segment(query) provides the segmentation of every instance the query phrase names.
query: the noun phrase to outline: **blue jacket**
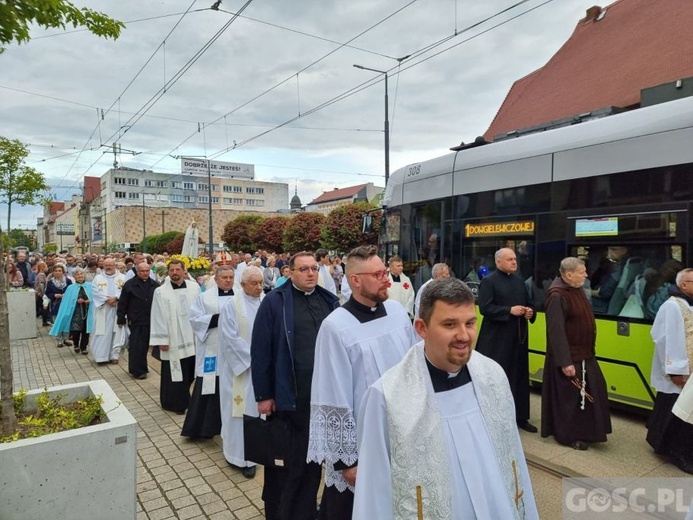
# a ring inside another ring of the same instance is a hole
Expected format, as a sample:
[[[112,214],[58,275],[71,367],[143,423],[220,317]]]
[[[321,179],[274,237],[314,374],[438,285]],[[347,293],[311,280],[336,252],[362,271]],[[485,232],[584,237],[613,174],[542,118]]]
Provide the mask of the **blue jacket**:
[[[294,342],[294,311],[292,290],[293,284],[289,281],[266,295],[258,310],[254,323],[251,341],[251,372],[256,401],[274,399],[277,411],[296,411],[296,386],[294,366],[295,347]],[[333,309],[339,306],[338,298],[320,286],[316,286],[315,290]]]
[[[77,307],[77,300],[79,296],[80,289],[83,288],[89,301],[86,323],[86,333],[91,334],[94,322],[93,313],[92,292],[91,283],[85,283],[81,284],[73,283],[66,287],[57,315],[54,320],[54,324],[49,333],[52,336],[59,336],[60,334],[70,332],[72,317]]]

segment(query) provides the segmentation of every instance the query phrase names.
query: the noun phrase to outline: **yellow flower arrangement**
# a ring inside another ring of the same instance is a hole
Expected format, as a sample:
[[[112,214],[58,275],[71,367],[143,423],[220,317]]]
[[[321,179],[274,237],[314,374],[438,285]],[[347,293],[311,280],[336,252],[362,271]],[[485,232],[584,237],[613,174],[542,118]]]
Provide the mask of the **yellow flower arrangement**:
[[[169,256],[166,262],[167,267],[171,260],[180,260],[184,265],[186,269],[191,276],[196,277],[207,274],[211,263],[209,259],[204,257],[192,257],[177,254]]]

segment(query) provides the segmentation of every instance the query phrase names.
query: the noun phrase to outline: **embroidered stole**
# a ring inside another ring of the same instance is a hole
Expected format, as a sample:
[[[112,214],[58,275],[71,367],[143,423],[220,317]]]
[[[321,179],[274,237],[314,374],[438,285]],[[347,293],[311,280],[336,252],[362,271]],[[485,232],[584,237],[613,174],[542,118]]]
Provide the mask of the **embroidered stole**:
[[[393,500],[393,518],[397,520],[416,518],[422,511],[426,520],[448,520],[452,516],[449,471],[442,420],[424,358],[423,341],[409,350],[401,362],[383,375],[382,386],[386,401],[391,450],[391,465]],[[482,415],[487,426],[500,467],[506,493],[514,507],[515,519],[524,517],[523,489],[517,463],[524,455],[518,441],[510,391],[507,383],[502,386],[502,369],[477,352],[473,352],[468,365]]]

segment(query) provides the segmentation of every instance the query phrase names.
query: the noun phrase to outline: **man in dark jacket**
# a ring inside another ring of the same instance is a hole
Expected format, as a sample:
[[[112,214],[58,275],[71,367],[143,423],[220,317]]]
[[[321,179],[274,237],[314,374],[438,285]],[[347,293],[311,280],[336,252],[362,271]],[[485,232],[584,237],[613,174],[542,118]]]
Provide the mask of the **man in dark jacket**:
[[[291,273],[290,283],[286,283],[267,294],[257,312],[251,340],[251,363],[252,379],[259,412],[287,424],[291,433],[290,454],[283,468],[265,468],[265,481],[262,495],[268,520],[313,520],[316,515],[317,494],[321,475],[321,466],[316,463],[306,463],[309,432],[311,387],[316,339],[322,321],[339,305],[336,296],[318,285],[318,266],[311,252],[301,252],[293,256],[289,262]]]
[[[528,292],[522,279],[517,274],[517,260],[515,252],[508,248],[502,248],[495,253],[496,270],[482,280],[479,290],[478,299],[479,309],[483,317],[478,339],[476,350],[499,363],[507,375],[515,403],[516,420],[519,428],[532,433],[539,431],[528,420],[530,416],[528,350],[528,321],[534,321],[535,317]]]
[[[33,272],[31,264],[27,261],[26,257],[26,253],[22,250],[17,253],[16,260],[16,267],[21,273],[23,277],[23,287],[33,287],[34,285],[35,273]]]
[[[117,323],[120,328],[127,324],[130,330],[128,361],[128,372],[137,379],[146,379],[148,371],[147,358],[150,336],[150,314],[154,291],[160,284],[150,278],[150,267],[148,263],[142,261],[137,267],[137,276],[125,282],[118,302],[117,313]]]

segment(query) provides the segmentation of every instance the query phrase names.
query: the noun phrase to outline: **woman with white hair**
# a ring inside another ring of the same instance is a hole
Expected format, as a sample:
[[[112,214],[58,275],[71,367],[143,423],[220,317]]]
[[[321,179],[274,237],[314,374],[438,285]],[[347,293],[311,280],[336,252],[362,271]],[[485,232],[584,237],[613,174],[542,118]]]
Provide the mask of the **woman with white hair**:
[[[61,304],[63,296],[67,288],[72,282],[66,275],[66,269],[65,264],[58,262],[52,266],[52,275],[46,285],[45,293],[50,302],[50,308],[51,320],[55,324],[56,320]],[[59,348],[72,345],[72,342],[67,339],[64,333],[61,332],[58,336],[58,342],[57,347]]]
[[[87,355],[87,348],[93,324],[92,302],[92,287],[90,282],[86,282],[85,271],[82,267],[75,267],[72,272],[75,282],[69,285],[62,296],[59,310],[49,334],[60,338],[69,333],[70,341],[63,342],[64,346],[74,344],[74,352]]]

